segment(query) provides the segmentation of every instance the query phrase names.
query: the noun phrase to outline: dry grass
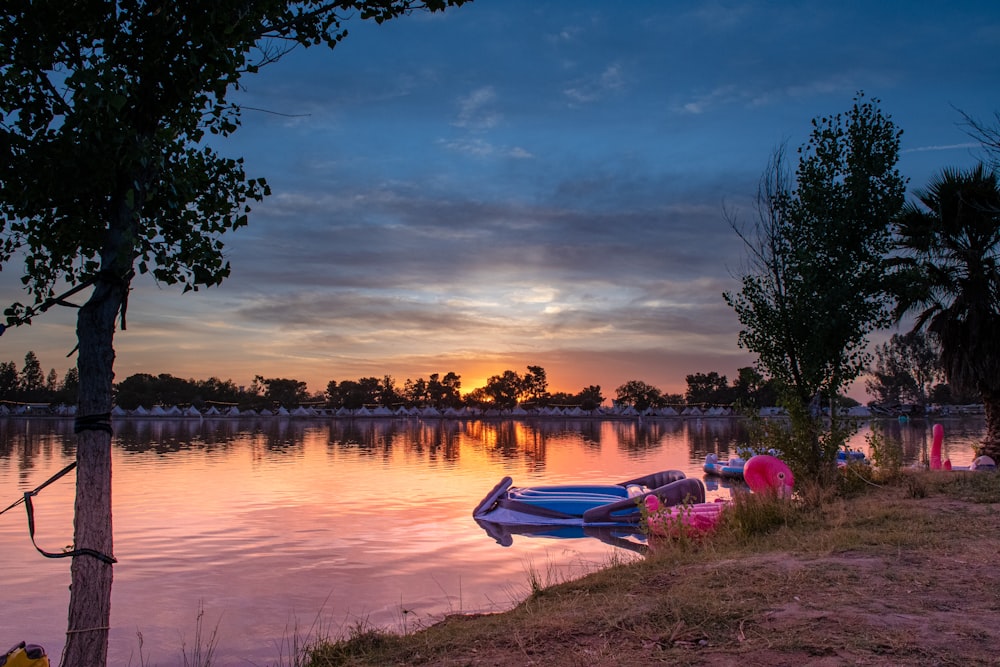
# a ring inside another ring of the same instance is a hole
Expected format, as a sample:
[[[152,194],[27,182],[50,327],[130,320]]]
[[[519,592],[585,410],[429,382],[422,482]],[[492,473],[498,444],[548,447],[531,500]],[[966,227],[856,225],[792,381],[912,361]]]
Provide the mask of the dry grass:
[[[579,580],[544,587],[534,586],[532,594],[508,613],[475,616],[455,615],[404,637],[368,627],[354,628],[347,639],[314,648],[309,665],[407,665],[478,666],[497,665],[596,666],[625,664],[732,665],[943,665],[1000,664],[1000,577],[994,562],[1000,550],[1000,476],[986,473],[924,473],[895,474],[891,484],[853,489],[847,498],[807,490],[814,504],[775,505],[752,500],[740,502],[710,539],[654,542],[646,560],[615,564]]]

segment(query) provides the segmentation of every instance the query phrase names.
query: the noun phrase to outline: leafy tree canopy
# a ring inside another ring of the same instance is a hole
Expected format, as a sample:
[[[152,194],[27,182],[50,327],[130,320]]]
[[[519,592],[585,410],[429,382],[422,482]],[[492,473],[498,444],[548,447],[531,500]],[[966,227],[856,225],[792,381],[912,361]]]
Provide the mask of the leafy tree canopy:
[[[10,323],[30,319],[60,281],[71,285],[92,280],[103,270],[114,280],[128,280],[134,267],[166,284],[182,284],[185,290],[217,284],[230,274],[220,234],[246,224],[250,201],[260,201],[270,190],[263,179],[246,179],[242,160],[224,157],[205,143],[206,135],[227,135],[238,129],[240,109],[226,100],[243,75],[275,61],[294,46],[335,45],[348,34],[341,21],[350,14],[381,22],[419,8],[438,10],[465,0],[432,0],[248,2],[241,0],[107,3],[95,0],[71,3],[10,0],[0,16],[0,266],[19,250],[25,253],[24,283],[35,299],[34,307],[15,304],[6,312]]]
[[[65,296],[93,286],[89,299],[78,311],[78,478],[74,543],[104,557],[100,559],[73,559],[65,664],[102,666],[106,661],[112,559],[110,434],[115,326],[119,316],[124,329],[127,298],[135,270],[186,291],[219,284],[231,271],[223,252],[222,234],[247,224],[250,204],[270,194],[266,181],[245,176],[242,159],[221,156],[206,140],[212,135],[227,136],[239,128],[240,109],[227,100],[243,76],[275,61],[295,46],[336,45],[347,33],[341,21],[352,15],[380,23],[419,8],[439,10],[466,0],[212,0],[144,0],[107,1],[6,0],[0,10],[0,267],[20,253],[24,258],[23,282],[33,300],[28,306],[17,302],[5,310],[8,325],[26,323]],[[63,282],[70,290],[57,297]]]
[[[836,451],[849,434],[834,423],[825,426],[817,416],[820,399],[831,400],[868,367],[867,335],[891,322],[885,279],[885,256],[890,249],[891,227],[904,203],[905,181],[896,168],[901,132],[875,101],[858,94],[848,113],[815,119],[809,141],[801,147],[794,182],[785,166],[783,151],[779,149],[762,177],[757,198],[757,221],[747,229],[730,217],[730,223],[746,244],[748,265],[740,291],[723,295],[742,323],[738,344],[758,355],[758,367],[776,382],[792,418],[803,471],[814,476],[833,472]]]

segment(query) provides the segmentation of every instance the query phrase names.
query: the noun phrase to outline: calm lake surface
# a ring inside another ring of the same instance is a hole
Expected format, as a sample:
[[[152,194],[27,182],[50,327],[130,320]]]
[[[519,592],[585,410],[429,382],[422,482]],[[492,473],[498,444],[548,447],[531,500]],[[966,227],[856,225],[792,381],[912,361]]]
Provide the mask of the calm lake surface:
[[[467,421],[403,419],[341,420],[256,419],[120,420],[114,425],[113,472],[115,555],[109,665],[140,665],[158,665],[183,664],[181,648],[193,651],[199,607],[204,607],[203,636],[217,630],[214,665],[289,664],[290,644],[342,633],[360,623],[403,631],[433,622],[446,614],[509,609],[529,592],[531,575],[546,584],[579,575],[617,559],[637,558],[635,539],[617,547],[592,537],[560,539],[515,535],[511,547],[500,546],[470,517],[473,508],[503,475],[512,475],[516,486],[573,482],[611,483],[671,467],[700,478],[706,452],[728,455],[748,440],[745,425],[738,419]],[[0,516],[3,550],[0,646],[24,640],[44,645],[56,665],[62,648],[69,593],[69,559],[43,559],[30,544],[24,509],[19,506]],[[71,420],[0,418],[0,510],[75,459]],[[36,538],[40,547],[55,552],[72,542],[73,474],[47,487],[35,500]],[[945,452],[957,466],[972,460],[971,445],[985,432],[982,419],[945,420]],[[891,420],[877,425],[889,438],[902,442],[907,462],[919,461],[929,447],[932,421],[916,420],[906,425]],[[709,485],[709,498],[730,496],[728,486]],[[866,450],[866,424],[851,445]]]

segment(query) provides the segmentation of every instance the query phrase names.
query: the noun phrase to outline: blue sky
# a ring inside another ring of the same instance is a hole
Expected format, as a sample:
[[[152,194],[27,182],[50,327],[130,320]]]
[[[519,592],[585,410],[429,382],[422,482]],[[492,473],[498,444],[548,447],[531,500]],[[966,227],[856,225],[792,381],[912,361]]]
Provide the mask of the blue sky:
[[[715,370],[730,377],[753,358],[737,347],[738,322],[720,295],[736,287],[743,249],[722,215],[724,205],[749,218],[751,197],[772,150],[784,141],[793,149],[806,141],[812,117],[849,110],[857,90],[876,98],[904,131],[900,170],[919,188],[941,167],[971,165],[977,156],[957,109],[987,120],[1000,108],[1000,5],[984,2],[630,2],[480,0],[440,15],[416,14],[379,26],[348,20],[349,36],[333,52],[320,48],[298,51],[244,81],[234,100],[245,106],[241,131],[216,147],[226,154],[245,157],[248,175],[266,177],[275,194],[253,210],[250,225],[226,239],[233,275],[222,287],[186,294],[140,277],[129,303],[128,330],[116,336],[116,376],[163,372],[200,379],[213,375],[247,385],[254,376],[299,378],[320,392],[328,381],[389,374],[398,381],[455,370],[469,391],[505,369],[546,368],[551,389],[573,391],[598,383],[609,398],[625,380],[640,379],[669,391],[683,392],[687,373]],[[45,367],[64,374],[75,341],[73,313],[62,308],[0,338],[0,360],[21,361],[33,349]],[[18,266],[0,273],[1,301],[24,300],[17,286]]]

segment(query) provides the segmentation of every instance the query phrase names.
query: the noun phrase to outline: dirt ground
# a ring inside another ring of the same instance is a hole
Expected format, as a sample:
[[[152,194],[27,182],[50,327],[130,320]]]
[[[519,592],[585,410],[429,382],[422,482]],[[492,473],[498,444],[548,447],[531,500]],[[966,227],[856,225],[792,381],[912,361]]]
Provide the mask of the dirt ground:
[[[812,532],[808,529],[785,536],[791,546],[767,547],[734,554],[712,552],[676,560],[651,558],[640,564],[614,567],[581,580],[538,591],[510,613],[473,617],[457,615],[404,638],[395,638],[359,660],[358,655],[324,664],[426,664],[448,666],[493,666],[598,667],[629,664],[690,665],[717,667],[883,665],[1000,665],[1000,503],[973,502],[938,494],[914,499],[899,491],[890,493],[882,507],[876,499]]]
[[[772,554],[731,561],[689,565],[670,573],[667,579],[709,577],[714,584],[708,592],[745,609],[736,624],[714,635],[701,624],[690,625],[681,621],[657,635],[654,628],[621,628],[589,633],[586,627],[574,628],[568,646],[565,634],[536,642],[527,650],[496,650],[480,645],[478,650],[439,664],[494,665],[577,665],[666,664],[728,667],[878,665],[1000,665],[1000,519],[997,506],[935,498],[910,501],[922,509],[952,517],[956,537],[944,548],[888,549],[883,545],[821,556]],[[766,599],[758,599],[753,582],[764,582],[757,590],[767,590]],[[665,590],[673,584],[663,581]]]

